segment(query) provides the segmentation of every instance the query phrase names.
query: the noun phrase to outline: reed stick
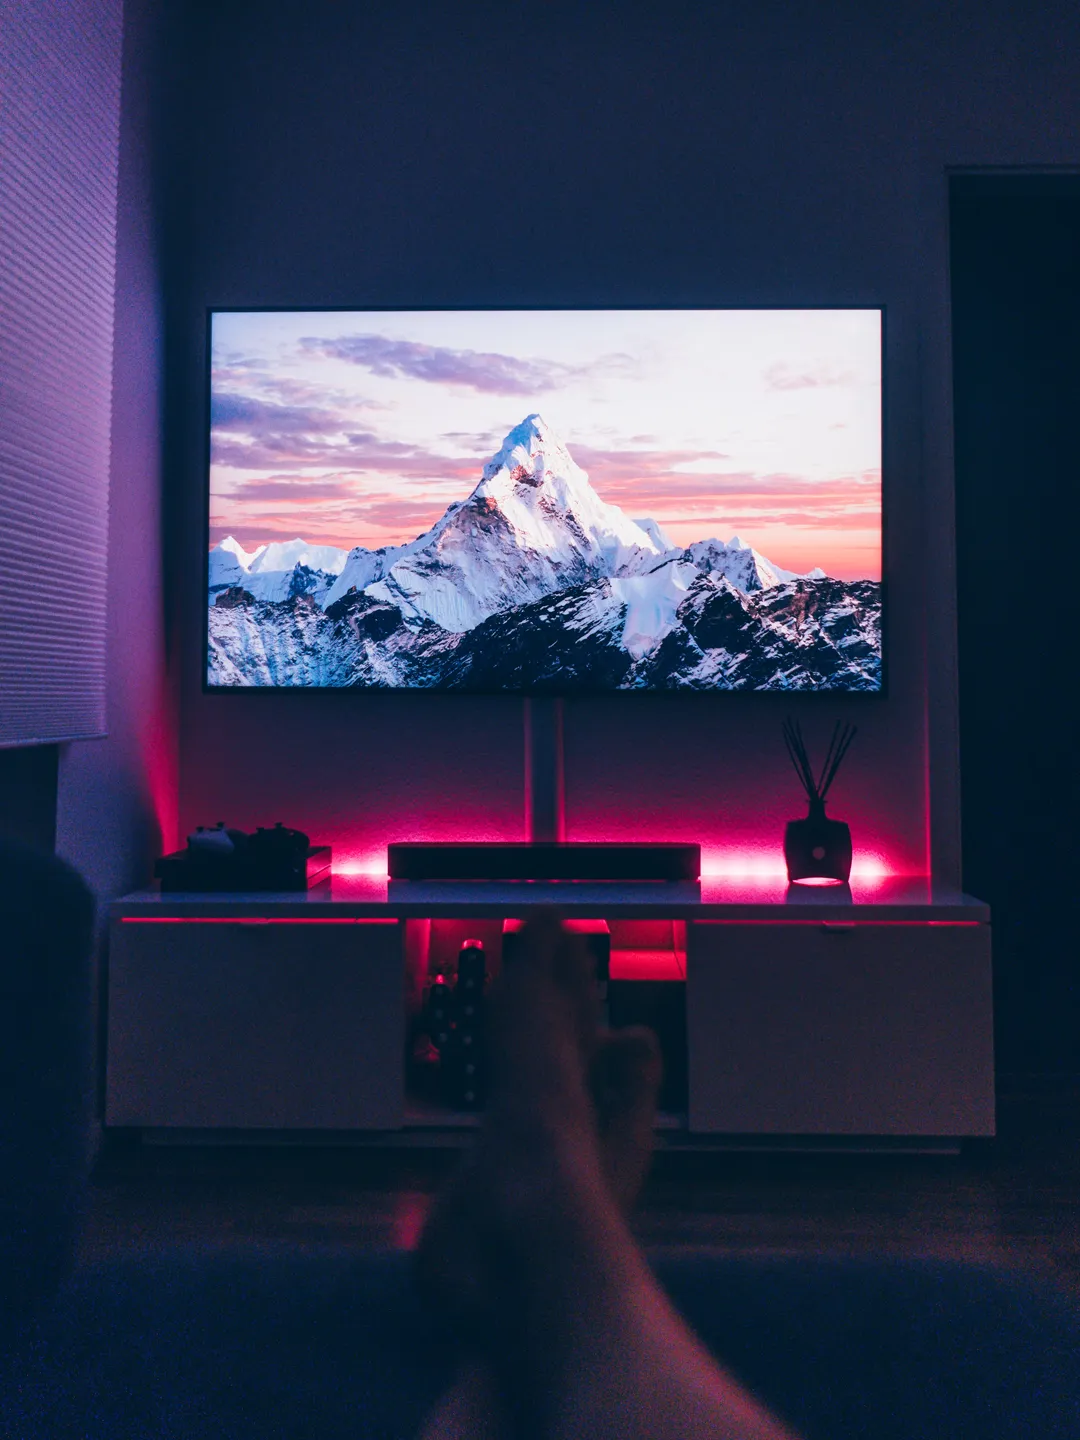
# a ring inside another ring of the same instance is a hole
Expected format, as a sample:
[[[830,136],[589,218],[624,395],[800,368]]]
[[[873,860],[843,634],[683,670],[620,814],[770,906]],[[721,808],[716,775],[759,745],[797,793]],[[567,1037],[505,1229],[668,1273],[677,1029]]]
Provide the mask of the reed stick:
[[[848,723],[836,722],[819,774],[815,780],[804,738],[799,723],[789,720],[783,721],[783,734],[789,757],[810,802],[822,805],[829,790],[857,732],[857,727]]]

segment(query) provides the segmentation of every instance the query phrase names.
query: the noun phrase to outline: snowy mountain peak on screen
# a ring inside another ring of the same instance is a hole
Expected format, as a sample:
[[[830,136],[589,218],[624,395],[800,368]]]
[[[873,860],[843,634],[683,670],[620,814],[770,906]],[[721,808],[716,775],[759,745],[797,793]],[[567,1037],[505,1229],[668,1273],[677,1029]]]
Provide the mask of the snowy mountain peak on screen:
[[[670,538],[655,519],[637,517],[633,523],[650,535],[659,549],[665,553],[672,553],[679,549]]]
[[[397,552],[388,568],[364,588],[367,595],[396,605],[411,625],[431,620],[447,631],[463,633],[494,614],[596,578],[645,573],[668,556],[662,535],[631,520],[619,507],[603,502],[567,449],[539,414],[532,414],[514,427],[482,472],[482,478],[466,501],[451,505],[431,530]],[[347,590],[348,573],[370,563],[355,553],[326,600],[331,603]]]
[[[338,574],[344,566],[348,552],[333,546],[323,545],[311,545],[298,537],[288,542],[272,542],[261,547],[252,558],[248,568],[250,573],[290,571],[298,565],[330,574]]]
[[[249,569],[252,564],[266,549],[266,545],[259,545],[253,552],[247,552],[240,543],[230,534],[222,540],[217,548],[221,551],[232,555],[240,566],[245,569]]]
[[[540,414],[532,413],[526,417],[507,434],[500,449],[484,466],[481,486],[504,470],[513,472],[517,467],[525,467],[539,482],[546,470],[587,481],[587,477],[576,464],[565,446]]]
[[[337,547],[326,545],[311,545],[299,537],[287,542],[272,542],[260,545],[253,552],[247,552],[233,536],[229,535],[211,550],[211,567],[226,572],[241,571],[247,574],[291,571],[298,565],[329,574],[338,574],[344,566],[348,552]]]
[[[209,588],[212,595],[225,589],[239,586],[258,599],[266,601],[284,601],[298,594],[312,594],[321,599],[345,564],[347,552],[332,546],[309,545],[300,538],[287,542],[270,542],[249,553],[230,535],[211,550],[209,558]]]
[[[801,578],[824,579],[824,572],[816,568],[805,576],[780,568],[735,534],[726,544],[714,538],[695,542],[683,553],[704,573],[722,576],[743,593],[747,594]]]
[[[618,506],[604,503],[562,442],[540,414],[531,414],[509,432],[499,452],[484,466],[483,477],[470,500],[493,501],[519,531],[542,548],[561,549],[569,545],[589,553],[594,562],[606,562],[612,574],[622,573],[629,563],[632,574],[641,569],[644,561],[654,563],[672,548],[655,524],[647,527],[628,517]]]
[[[211,549],[209,557],[209,583],[211,591],[239,584],[246,576],[252,563],[262,552],[265,547],[261,546],[252,552],[247,552],[233,536],[229,535]]]
[[[209,557],[209,585],[212,592],[219,589],[239,584],[247,574],[249,566],[260,550],[249,553],[230,534],[211,550]]]

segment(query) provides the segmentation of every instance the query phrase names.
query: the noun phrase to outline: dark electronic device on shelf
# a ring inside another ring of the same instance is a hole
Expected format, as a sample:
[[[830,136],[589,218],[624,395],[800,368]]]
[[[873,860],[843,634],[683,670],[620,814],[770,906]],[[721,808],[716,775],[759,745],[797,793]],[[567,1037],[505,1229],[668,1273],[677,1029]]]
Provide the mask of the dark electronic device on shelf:
[[[427,1031],[432,1042],[440,1053],[449,1047],[452,1029],[453,990],[441,973],[436,975],[428,990],[425,1002]]]
[[[270,829],[259,827],[254,834],[228,829],[220,822],[214,830],[200,828],[189,836],[187,849],[161,857],[154,866],[154,876],[160,880],[162,893],[294,892],[305,891],[330,880],[332,853],[330,846],[312,846],[308,836],[279,823]]]
[[[465,940],[459,953],[457,979],[454,992],[455,1018],[454,1043],[450,1054],[447,1076],[451,1102],[463,1109],[481,1109],[486,1097],[486,1048],[485,1007],[486,957],[482,943],[477,940]]]
[[[390,843],[387,848],[388,873],[391,880],[434,881],[697,881],[700,876],[700,845],[687,843],[605,842],[452,842],[430,843]]]
[[[257,827],[256,831],[249,837],[249,849],[254,853],[267,859],[274,859],[308,853],[311,847],[310,838],[303,832],[286,827],[279,820],[273,828]]]
[[[459,954],[456,981],[452,987],[441,972],[434,977],[426,992],[424,1024],[429,1038],[438,1053],[439,1083],[443,1101],[455,1109],[474,1110],[482,1107],[486,1097],[486,1035],[485,992],[487,976],[486,955],[481,941],[469,939],[464,941]]]

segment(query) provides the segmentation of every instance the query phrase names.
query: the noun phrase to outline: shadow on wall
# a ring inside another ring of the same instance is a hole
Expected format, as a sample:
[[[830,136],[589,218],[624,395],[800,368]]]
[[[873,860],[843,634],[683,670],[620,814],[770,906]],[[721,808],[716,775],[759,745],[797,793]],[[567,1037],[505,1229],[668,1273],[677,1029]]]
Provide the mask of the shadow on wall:
[[[51,853],[55,846],[58,761],[59,747],[54,745],[0,749],[0,839],[20,843],[38,852]]]

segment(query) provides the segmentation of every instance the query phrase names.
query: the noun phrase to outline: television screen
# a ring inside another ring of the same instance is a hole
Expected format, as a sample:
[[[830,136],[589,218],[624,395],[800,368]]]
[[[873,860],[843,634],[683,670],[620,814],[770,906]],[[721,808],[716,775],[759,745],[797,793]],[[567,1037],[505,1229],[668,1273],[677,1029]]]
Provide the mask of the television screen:
[[[210,687],[339,687],[565,694],[616,691],[876,691],[881,687],[881,310],[640,310],[216,311],[211,316],[207,682]]]

